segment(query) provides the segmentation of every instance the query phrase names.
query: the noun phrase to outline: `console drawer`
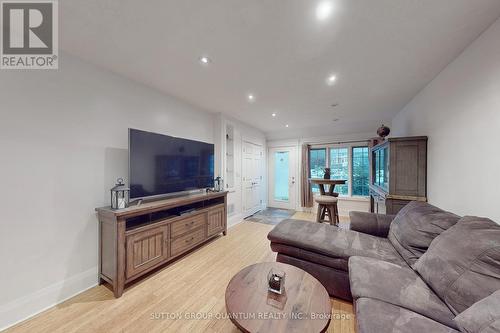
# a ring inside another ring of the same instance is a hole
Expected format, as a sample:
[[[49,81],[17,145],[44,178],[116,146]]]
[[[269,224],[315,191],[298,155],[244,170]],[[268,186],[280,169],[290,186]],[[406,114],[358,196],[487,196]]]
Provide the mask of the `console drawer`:
[[[205,228],[199,228],[184,236],[178,238],[171,241],[171,256],[175,256],[185,251],[201,242],[205,239]]]
[[[184,234],[192,230],[196,229],[205,225],[206,223],[206,214],[201,214],[188,218],[172,223],[171,228],[171,238],[175,238]]]

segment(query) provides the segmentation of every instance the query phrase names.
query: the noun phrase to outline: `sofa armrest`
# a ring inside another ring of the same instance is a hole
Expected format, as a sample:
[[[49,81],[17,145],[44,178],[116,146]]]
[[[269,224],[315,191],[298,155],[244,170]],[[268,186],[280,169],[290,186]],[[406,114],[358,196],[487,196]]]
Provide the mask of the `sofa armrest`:
[[[395,215],[387,215],[371,213],[363,212],[358,212],[354,211],[349,213],[350,217],[350,230],[356,231],[375,236],[382,237],[387,237],[391,223],[395,217]]]

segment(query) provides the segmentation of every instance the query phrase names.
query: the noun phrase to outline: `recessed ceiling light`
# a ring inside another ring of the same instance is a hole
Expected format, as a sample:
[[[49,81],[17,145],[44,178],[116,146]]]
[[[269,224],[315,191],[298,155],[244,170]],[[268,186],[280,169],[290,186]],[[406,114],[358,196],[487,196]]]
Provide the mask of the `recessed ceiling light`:
[[[334,75],[330,75],[326,80],[327,85],[331,86],[332,85],[334,84],[337,79],[338,78]]]
[[[206,56],[201,56],[199,60],[201,64],[206,65],[207,65],[211,62],[210,58],[209,58]]]
[[[327,19],[331,14],[333,10],[333,5],[331,1],[327,1],[326,0],[319,2],[316,8],[316,17],[319,21],[323,21]]]
[[[277,114],[276,113],[272,113],[272,117],[276,117]]]
[[[255,96],[253,94],[249,94],[247,97],[248,101],[250,102],[254,102],[255,100]]]
[[[287,124],[284,126],[287,128],[290,126]]]

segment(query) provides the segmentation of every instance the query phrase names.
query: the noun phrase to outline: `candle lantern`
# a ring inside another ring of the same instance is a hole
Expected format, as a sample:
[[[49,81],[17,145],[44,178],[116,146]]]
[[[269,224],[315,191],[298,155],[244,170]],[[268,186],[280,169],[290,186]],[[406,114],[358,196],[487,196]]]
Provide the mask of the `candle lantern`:
[[[222,178],[222,177],[219,176],[215,178],[214,183],[214,191],[218,192],[223,191],[224,191],[224,182]]]
[[[118,177],[117,182],[113,188],[111,190],[111,208],[114,209],[122,209],[128,207],[129,203],[129,195],[130,189],[126,187],[125,186],[123,178],[119,178]]]
[[[273,293],[281,295],[284,293],[285,283],[285,279],[286,273],[282,271],[274,270],[276,269],[271,269],[269,272],[267,277],[268,281],[268,291],[272,292]]]

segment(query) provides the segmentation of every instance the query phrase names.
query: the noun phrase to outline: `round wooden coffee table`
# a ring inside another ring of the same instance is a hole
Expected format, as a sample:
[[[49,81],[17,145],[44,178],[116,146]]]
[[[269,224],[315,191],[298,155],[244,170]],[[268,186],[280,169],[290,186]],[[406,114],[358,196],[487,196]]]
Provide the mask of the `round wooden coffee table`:
[[[299,332],[303,333],[312,332],[324,332],[329,326],[331,315],[331,305],[329,296],[323,285],[311,275],[303,270],[290,265],[276,262],[269,262],[251,265],[243,269],[233,277],[227,286],[225,296],[226,310],[232,322],[243,332]],[[270,269],[286,272],[285,283],[285,291],[281,296],[268,291],[267,278]]]

